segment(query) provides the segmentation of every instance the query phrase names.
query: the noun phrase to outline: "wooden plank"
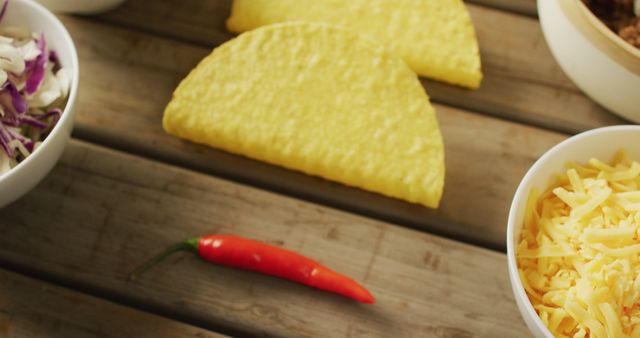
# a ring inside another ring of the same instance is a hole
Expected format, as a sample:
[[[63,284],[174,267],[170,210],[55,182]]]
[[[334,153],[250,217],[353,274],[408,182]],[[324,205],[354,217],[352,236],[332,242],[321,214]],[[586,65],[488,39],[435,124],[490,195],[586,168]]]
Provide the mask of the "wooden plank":
[[[513,300],[507,276],[506,257],[502,254],[313,204],[83,143],[71,142],[55,170],[30,194],[0,211],[0,260],[19,268],[24,267],[57,280],[74,279],[72,283],[163,312],[180,313],[185,319],[252,335],[292,337],[406,337],[428,336],[451,337],[520,337],[527,331]],[[258,239],[302,253],[360,281],[374,293],[379,302],[371,306],[274,278],[212,265],[186,254],[172,257],[134,282],[126,280],[126,274],[142,261],[173,242],[205,233],[229,233]]]
[[[536,0],[466,0],[465,2],[477,4],[513,12],[524,15],[532,16],[536,16],[537,14]]]
[[[480,45],[484,76],[480,90],[471,91],[431,81],[426,82],[426,89],[436,101],[512,120],[568,133],[574,133],[602,126],[625,123],[622,119],[606,111],[578,90],[559,67],[548,48],[537,20],[479,6],[468,5],[475,26]]]
[[[4,270],[0,268],[0,338],[30,338],[43,337],[58,338],[81,337],[85,338],[96,337],[112,337],[116,338],[135,337],[189,337],[212,338],[224,336],[168,319],[153,315],[97,298]]]
[[[82,65],[82,93],[79,97],[77,121],[75,135],[90,140],[190,168],[360,213],[497,248],[504,248],[504,233],[507,210],[516,186],[531,163],[548,148],[562,140],[564,136],[439,105],[437,109],[445,140],[447,173],[444,199],[441,208],[436,211],[282,169],[206,147],[195,145],[167,135],[161,130],[161,114],[175,86],[186,74],[210,50],[196,46],[67,17],[65,23],[71,31],[78,46]]]
[[[463,108],[560,131],[573,133],[605,125],[620,124],[624,121],[606,111],[580,92],[564,74],[552,56],[543,37],[538,21],[532,18],[473,4],[467,4],[476,28],[480,46],[484,77],[481,89],[472,91],[432,81],[424,81],[427,90],[435,101]],[[217,46],[234,36],[226,32],[224,23],[229,14],[231,0],[182,0],[179,5],[169,0],[131,0],[117,10],[100,17],[105,21],[208,46]],[[507,2],[514,5],[526,0]]]

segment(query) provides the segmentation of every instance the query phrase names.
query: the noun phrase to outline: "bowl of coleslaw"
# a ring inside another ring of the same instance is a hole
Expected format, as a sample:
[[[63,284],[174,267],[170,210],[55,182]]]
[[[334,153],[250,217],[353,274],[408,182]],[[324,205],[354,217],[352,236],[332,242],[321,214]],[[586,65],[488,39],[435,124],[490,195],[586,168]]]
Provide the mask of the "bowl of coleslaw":
[[[33,188],[50,171],[61,155],[70,136],[73,124],[75,104],[78,90],[79,68],[77,53],[73,42],[68,32],[60,21],[49,11],[37,2],[30,0],[1,0],[0,5],[0,208],[20,197]]]

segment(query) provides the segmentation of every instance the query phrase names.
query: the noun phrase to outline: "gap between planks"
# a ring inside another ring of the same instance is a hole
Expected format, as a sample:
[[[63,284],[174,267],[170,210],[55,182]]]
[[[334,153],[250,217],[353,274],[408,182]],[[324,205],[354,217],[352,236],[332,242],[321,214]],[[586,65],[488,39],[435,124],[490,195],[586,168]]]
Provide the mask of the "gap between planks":
[[[504,231],[508,208],[515,189],[522,176],[535,159],[567,136],[536,128],[436,104],[436,110],[445,141],[447,174],[443,200],[439,210],[431,210],[420,206],[331,182],[184,141],[166,134],[161,127],[161,117],[164,107],[176,85],[185,75],[209,50],[201,47],[102,24],[65,17],[64,21],[77,43],[83,69],[80,81],[83,85],[82,95],[78,98],[75,135],[81,138],[211,174],[236,180],[294,196],[356,212],[379,216],[397,223],[414,225],[435,233],[504,250]]]
[[[48,275],[43,278],[34,278],[33,274],[23,274],[13,269],[0,269],[0,338],[26,338],[47,337],[61,338],[78,337],[161,337],[184,338],[188,337],[211,338],[223,338],[223,335],[165,318],[127,306],[90,295],[77,289],[72,290],[57,283],[52,284]]]
[[[217,326],[196,317],[185,315],[173,308],[123,296],[122,294],[109,289],[100,287],[74,279],[73,274],[65,273],[58,273],[35,268],[29,265],[15,261],[10,261],[0,258],[0,276],[9,273],[14,274],[19,278],[28,280],[32,283],[40,282],[46,285],[41,287],[41,291],[45,292],[50,288],[54,289],[56,293],[67,293],[71,297],[83,299],[96,304],[102,303],[102,307],[94,306],[93,310],[102,311],[104,307],[122,311],[138,317],[147,317],[155,322],[160,322],[164,319],[176,326],[188,328],[195,333],[194,336],[200,338],[245,337],[253,337],[252,334],[236,329],[231,329],[227,327]],[[62,312],[58,315],[67,315],[77,321],[77,315],[73,312]],[[0,320],[3,312],[3,300],[0,298]],[[140,332],[136,335],[130,337],[148,337]],[[0,338],[8,338],[2,335],[2,327],[0,324]],[[166,337],[166,332],[162,332],[162,337]],[[7,291],[0,289],[0,294]],[[65,338],[70,337],[65,335],[59,338]],[[175,337],[185,337],[183,334]],[[0,287],[2,287],[2,281],[0,281]],[[128,310],[122,310],[123,306]],[[115,312],[110,312],[111,316]],[[123,324],[119,321],[118,325]]]
[[[494,337],[522,335],[526,328],[518,313],[510,291],[504,255],[468,245],[228,182],[97,146],[73,140],[53,172],[29,195],[0,211],[0,259],[5,263],[41,276],[50,276],[70,285],[113,298],[127,304],[139,304],[204,327],[223,327],[252,334],[280,336],[317,336],[357,334],[367,336],[460,336]],[[126,281],[126,274],[138,263],[172,242],[206,232],[230,233],[263,240],[307,255],[364,283],[379,298],[376,307],[364,306],[343,298],[277,279],[208,264],[188,255],[174,257],[148,272],[134,283]]]
[[[321,178],[310,176],[302,179],[304,185],[309,181],[316,181],[313,190],[319,186],[323,186],[328,191],[323,193],[311,192],[307,189],[292,188],[288,185],[282,185],[272,181],[256,178],[256,174],[246,175],[239,175],[235,170],[225,170],[219,167],[214,168],[210,166],[184,161],[160,151],[151,151],[145,147],[137,147],[132,143],[123,142],[119,139],[89,131],[76,127],[72,133],[73,137],[82,141],[106,147],[140,157],[178,167],[267,191],[340,210],[351,213],[416,230],[502,253],[506,253],[506,246],[501,242],[497,243],[489,238],[481,236],[464,231],[465,225],[437,215],[434,210],[426,210],[430,218],[419,221],[414,217],[404,217],[346,201],[353,198],[374,199],[386,201],[391,208],[406,209],[408,205],[410,209],[422,209],[423,207],[356,188],[344,186],[336,182],[327,181]],[[236,157],[235,161],[239,161],[246,165],[262,167],[271,165],[215,149],[223,158]],[[293,177],[296,182],[300,180],[299,176],[305,174],[278,167],[271,167],[276,171]],[[347,195],[336,197],[335,193],[344,193],[347,189]]]
[[[484,79],[480,89],[472,91],[425,79],[421,79],[433,101],[468,110],[566,133],[574,133],[599,126],[626,123],[623,119],[612,115],[580,92],[559,68],[547,47],[537,20],[484,6],[468,4],[469,11],[474,22],[480,46],[483,65]],[[230,0],[205,1],[187,0],[177,6],[167,1],[130,0],[122,8],[95,18],[102,22],[210,48],[231,39],[234,35],[226,31],[224,22],[229,14]]]

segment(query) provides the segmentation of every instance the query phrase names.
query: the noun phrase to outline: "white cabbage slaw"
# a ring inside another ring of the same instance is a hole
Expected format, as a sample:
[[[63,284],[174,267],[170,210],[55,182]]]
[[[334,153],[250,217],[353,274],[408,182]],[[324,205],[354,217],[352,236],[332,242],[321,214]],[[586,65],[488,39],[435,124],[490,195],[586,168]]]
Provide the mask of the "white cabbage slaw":
[[[0,27],[0,176],[7,172],[33,153],[51,131],[61,116],[68,95],[71,82],[71,71],[62,67],[55,52],[48,49],[45,33],[37,34],[24,27],[14,27]],[[0,12],[0,24],[7,9],[9,0],[3,0]]]

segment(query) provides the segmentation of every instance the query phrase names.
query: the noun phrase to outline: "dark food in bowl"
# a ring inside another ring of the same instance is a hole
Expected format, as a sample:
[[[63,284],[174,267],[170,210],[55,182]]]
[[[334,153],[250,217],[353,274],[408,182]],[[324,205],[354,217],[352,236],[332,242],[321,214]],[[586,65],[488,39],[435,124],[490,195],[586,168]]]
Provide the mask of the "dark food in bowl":
[[[634,13],[634,0],[583,0],[592,12],[615,33],[630,44],[640,49],[640,18]]]

